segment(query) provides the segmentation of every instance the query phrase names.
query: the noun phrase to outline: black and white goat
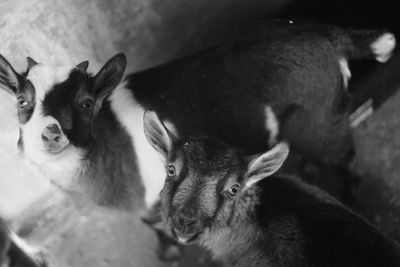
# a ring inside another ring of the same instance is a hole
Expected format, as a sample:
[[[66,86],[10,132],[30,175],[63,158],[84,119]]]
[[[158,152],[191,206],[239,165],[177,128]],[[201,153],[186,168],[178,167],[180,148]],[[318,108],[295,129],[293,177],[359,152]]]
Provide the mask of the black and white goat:
[[[76,220],[82,216],[89,216],[94,211],[107,213],[108,208],[126,211],[140,213],[151,200],[157,197],[163,182],[163,166],[151,156],[158,157],[146,141],[143,130],[142,121],[143,112],[123,86],[117,89],[123,76],[126,64],[126,57],[120,53],[108,61],[95,76],[87,72],[88,62],[83,62],[75,66],[54,67],[38,63],[28,57],[28,69],[22,73],[18,73],[4,57],[0,55],[0,86],[17,99],[20,134],[18,143],[22,156],[51,181],[54,186],[51,193],[45,195],[27,211],[14,220],[17,232],[33,246],[41,246],[52,234],[75,227]],[[38,234],[38,224],[43,229],[48,223],[52,233]],[[156,259],[148,258],[149,266],[156,266],[160,264]],[[136,154],[134,147],[141,153]]]
[[[168,120],[173,123],[179,135],[206,133],[243,149],[249,153],[260,152],[276,144],[279,138],[285,138],[290,143],[292,148],[304,155],[321,161],[334,162],[341,162],[347,158],[352,146],[349,124],[349,112],[350,98],[346,90],[351,74],[348,64],[349,60],[366,59],[370,58],[382,62],[388,61],[396,44],[395,36],[387,31],[342,29],[334,26],[301,21],[274,20],[265,22],[239,37],[182,59],[147,70],[129,75],[127,79],[127,87],[134,93],[136,100],[147,109],[156,111],[162,120]]]
[[[198,243],[210,250],[215,258],[221,261],[227,266],[241,266],[298,267],[313,266],[336,267],[357,267],[400,266],[400,247],[396,242],[385,236],[377,229],[331,196],[316,187],[306,184],[299,179],[274,174],[283,164],[289,152],[288,144],[281,142],[266,152],[250,156],[235,148],[212,137],[202,136],[189,136],[183,139],[179,139],[165,127],[154,112],[146,112],[144,119],[146,134],[150,143],[164,157],[167,174],[165,185],[161,193],[161,213],[165,229],[183,244]]]

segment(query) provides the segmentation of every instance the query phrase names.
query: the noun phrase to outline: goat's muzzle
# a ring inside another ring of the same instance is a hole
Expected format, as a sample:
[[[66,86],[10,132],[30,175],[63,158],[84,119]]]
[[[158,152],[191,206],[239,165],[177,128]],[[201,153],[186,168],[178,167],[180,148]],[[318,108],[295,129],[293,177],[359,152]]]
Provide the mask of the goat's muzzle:
[[[47,151],[51,153],[56,154],[62,151],[69,143],[69,141],[67,137],[63,134],[61,130],[57,124],[51,124],[46,127],[42,133],[41,137],[45,148],[46,150]]]
[[[179,242],[183,244],[187,244],[193,242],[199,235],[202,231],[204,229],[202,229],[200,220],[196,218],[190,217],[181,214],[176,216],[172,219],[172,232],[174,236]]]

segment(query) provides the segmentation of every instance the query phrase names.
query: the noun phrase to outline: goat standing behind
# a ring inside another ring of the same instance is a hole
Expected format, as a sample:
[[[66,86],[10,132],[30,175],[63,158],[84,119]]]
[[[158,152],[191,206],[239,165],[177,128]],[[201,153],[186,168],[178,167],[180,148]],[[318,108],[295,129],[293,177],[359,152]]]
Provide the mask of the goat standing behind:
[[[127,76],[127,86],[133,93],[138,102],[147,109],[156,111],[160,118],[172,122],[181,136],[200,133],[215,136],[219,139],[242,149],[249,154],[262,152],[274,145],[281,138],[287,140],[293,149],[304,155],[320,161],[335,162],[344,162],[351,153],[352,144],[348,118],[349,114],[350,98],[346,89],[351,75],[348,62],[354,59],[376,59],[381,62],[389,60],[396,43],[394,35],[386,31],[342,29],[334,26],[303,21],[269,20],[261,23],[241,36],[181,59]]]

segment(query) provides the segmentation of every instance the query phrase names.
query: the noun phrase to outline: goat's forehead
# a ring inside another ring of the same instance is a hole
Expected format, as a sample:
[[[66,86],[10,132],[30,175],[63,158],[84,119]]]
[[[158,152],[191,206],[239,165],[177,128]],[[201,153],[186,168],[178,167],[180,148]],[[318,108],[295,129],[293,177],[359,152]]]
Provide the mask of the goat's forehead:
[[[38,99],[43,99],[46,93],[52,89],[54,85],[62,82],[67,80],[72,70],[76,68],[75,66],[69,66],[71,65],[64,66],[60,66],[56,67],[48,65],[42,64],[37,64],[30,70],[27,76],[27,80],[29,80],[33,85],[35,89],[36,95]]]

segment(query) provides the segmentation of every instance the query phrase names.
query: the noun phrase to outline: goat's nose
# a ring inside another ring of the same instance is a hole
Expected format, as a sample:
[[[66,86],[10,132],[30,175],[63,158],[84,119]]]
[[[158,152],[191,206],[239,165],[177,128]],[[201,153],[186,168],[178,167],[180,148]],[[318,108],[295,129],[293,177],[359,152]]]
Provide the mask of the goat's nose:
[[[173,223],[174,228],[183,233],[190,232],[191,232],[191,229],[194,228],[195,225],[197,220],[194,218],[190,216],[184,214],[180,214],[174,218]]]
[[[61,131],[58,126],[57,124],[52,124],[48,126],[47,126],[43,132],[41,137],[44,142],[59,142],[61,138]]]

